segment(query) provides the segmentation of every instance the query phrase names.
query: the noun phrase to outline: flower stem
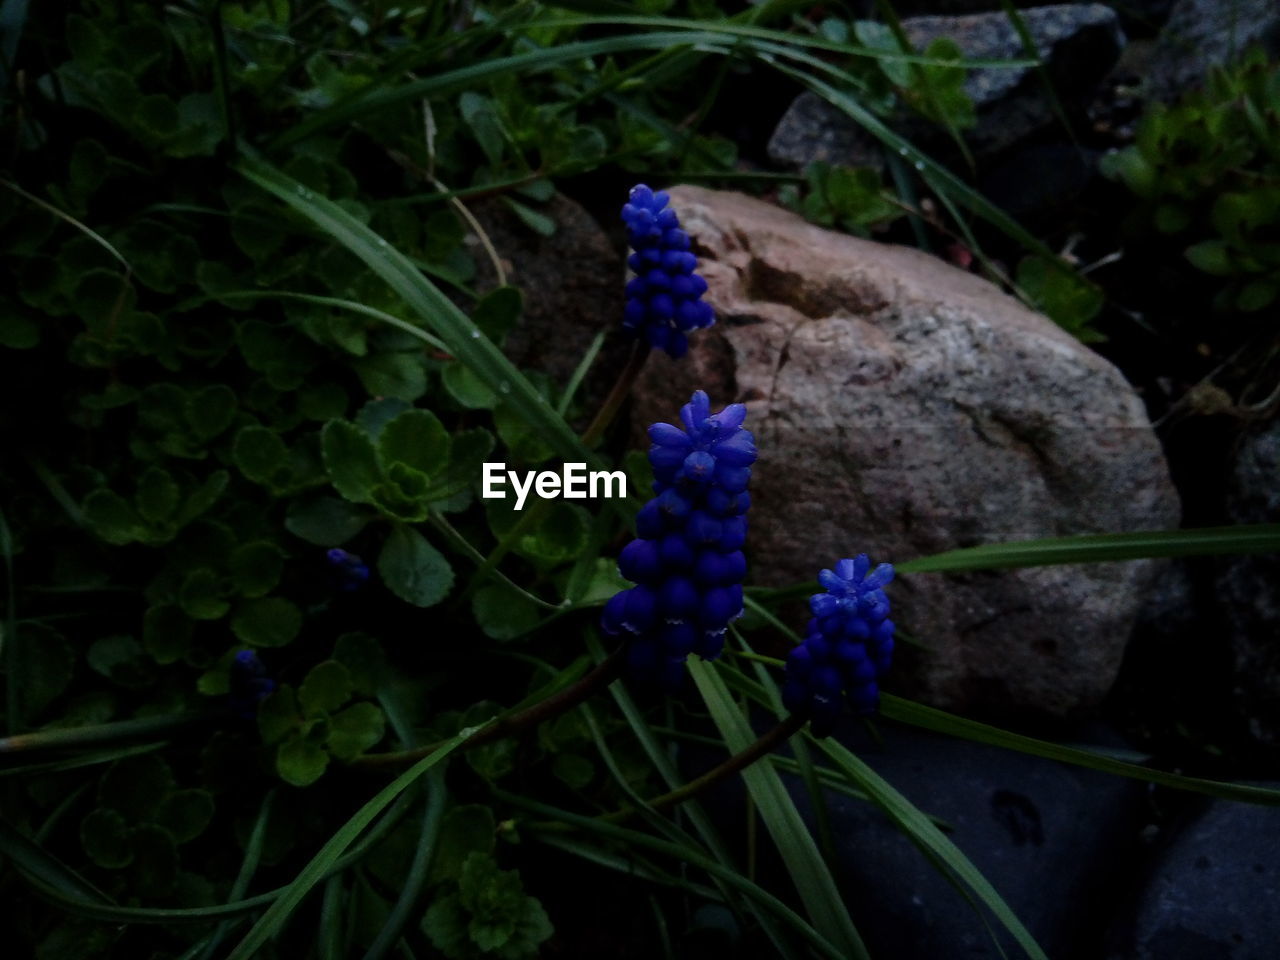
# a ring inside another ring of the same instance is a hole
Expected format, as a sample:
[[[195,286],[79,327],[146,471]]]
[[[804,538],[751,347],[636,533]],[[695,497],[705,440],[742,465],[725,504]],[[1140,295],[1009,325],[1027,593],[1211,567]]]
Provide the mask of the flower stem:
[[[655,811],[661,810],[687,802],[706,790],[739,772],[765,756],[803,728],[807,718],[792,714],[738,753],[730,757],[718,766],[678,788],[648,801],[647,808]],[[606,822],[615,823],[623,822],[639,812],[639,808],[627,807],[597,818]]]
[[[591,422],[581,436],[582,442],[589,447],[595,444],[615,418],[643,368],[650,350],[647,344],[638,341],[633,346],[631,354],[626,365],[620,373],[610,393]]]
[[[470,750],[532,729],[542,722],[564,713],[606,688],[619,676],[623,662],[622,648],[619,648],[578,681],[522,710],[496,718],[456,748],[460,751]],[[449,741],[440,741],[414,749],[362,756],[352,761],[351,766],[369,769],[400,766],[418,761],[434,752]]]

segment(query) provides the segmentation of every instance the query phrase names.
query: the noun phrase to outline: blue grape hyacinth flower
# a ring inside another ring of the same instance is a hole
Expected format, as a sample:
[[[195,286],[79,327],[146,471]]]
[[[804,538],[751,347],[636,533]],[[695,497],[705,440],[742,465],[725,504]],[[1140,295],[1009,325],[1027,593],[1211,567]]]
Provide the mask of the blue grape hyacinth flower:
[[[687,332],[714,325],[715,317],[712,307],[701,299],[707,288],[706,281],[696,273],[697,259],[690,251],[690,237],[680,228],[676,213],[669,207],[669,195],[641,184],[633,187],[622,212],[632,250],[627,262],[635,276],[627,284],[623,327],[652,347],[663,349],[674,358],[682,357],[688,348]]]
[[[797,715],[808,716],[815,736],[827,736],[847,704],[853,715],[865,716],[875,712],[879,704],[879,682],[890,667],[894,645],[894,624],[888,617],[891,605],[883,589],[895,576],[891,564],[881,564],[873,570],[866,553],[839,561],[833,570],[823,569],[817,579],[827,592],[810,596],[811,619],[803,643],[792,649],[787,659],[783,695],[784,705]]]
[[[332,548],[326,552],[326,558],[332,569],[335,588],[343,592],[353,592],[359,589],[369,580],[370,574],[369,568],[360,557],[340,548]]]
[[[683,664],[691,652],[710,660],[721,655],[728,623],[742,614],[746,562],[743,551],[750,500],[747,487],[757,454],[752,434],[741,426],[747,413],[744,404],[732,404],[712,416],[708,394],[698,390],[680,412],[683,429],[666,423],[654,423],[648,430],[652,443],[648,455],[654,474],[654,497],[639,512],[636,523],[637,536],[619,554],[619,571],[637,585],[612,597],[605,606],[600,624],[608,635],[626,637],[628,673],[639,682],[672,692],[683,679]]]
[[[255,650],[243,649],[237,652],[230,665],[228,699],[231,710],[236,716],[246,719],[254,717],[259,702],[276,689],[276,682],[268,675],[268,671]]]

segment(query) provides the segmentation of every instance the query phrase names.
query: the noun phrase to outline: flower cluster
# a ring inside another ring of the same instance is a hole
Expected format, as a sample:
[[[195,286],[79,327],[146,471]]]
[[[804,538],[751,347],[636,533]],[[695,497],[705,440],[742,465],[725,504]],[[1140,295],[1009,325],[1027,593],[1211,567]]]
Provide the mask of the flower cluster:
[[[332,548],[326,552],[326,558],[332,569],[334,585],[341,592],[355,592],[369,580],[370,572],[368,567],[359,556],[350,553],[340,548]]]
[[[237,652],[230,665],[228,698],[231,709],[239,717],[247,719],[253,716],[260,701],[276,689],[276,683],[268,674],[266,668],[255,651],[251,649],[244,649]]]
[[[664,192],[655,192],[643,183],[633,188],[621,212],[633,252],[627,262],[636,275],[627,283],[623,326],[652,347],[663,349],[675,359],[687,351],[687,332],[710,326],[716,321],[712,307],[701,299],[707,288],[705,280],[695,273],[697,259],[690,251],[690,237],[679,227],[677,215],[668,205],[670,197]]]
[[[829,733],[846,700],[855,715],[873,714],[879,703],[878,682],[889,669],[894,643],[894,624],[888,618],[890,604],[882,588],[893,579],[893,567],[882,563],[869,573],[870,559],[864,554],[838,562],[833,570],[823,569],[817,580],[828,592],[811,596],[810,605],[813,616],[808,625],[806,640],[792,650],[787,658],[783,701],[792,712],[810,717],[812,733],[820,737]]]
[[[649,427],[655,496],[637,514],[637,537],[619,554],[619,572],[638,585],[615,595],[604,607],[601,626],[608,635],[629,634],[627,655],[630,674],[639,681],[670,691],[680,685],[683,662],[691,652],[710,660],[721,654],[728,622],[741,615],[746,560],[742,550],[747,528],[746,512],[750,504],[747,487],[756,454],[753,435],[742,427],[747,408],[734,403],[712,417],[707,393],[698,390],[679,413],[684,429],[660,422]]]

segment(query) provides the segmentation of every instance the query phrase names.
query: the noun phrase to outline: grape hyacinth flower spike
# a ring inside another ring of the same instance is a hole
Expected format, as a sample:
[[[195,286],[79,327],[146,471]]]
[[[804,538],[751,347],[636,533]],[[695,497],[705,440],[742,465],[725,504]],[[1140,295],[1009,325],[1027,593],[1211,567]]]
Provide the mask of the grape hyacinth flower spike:
[[[651,347],[663,349],[674,359],[683,356],[687,349],[687,332],[711,326],[715,320],[714,310],[701,299],[707,289],[706,281],[696,273],[697,259],[690,251],[690,237],[680,228],[676,213],[669,207],[669,195],[642,184],[633,187],[622,212],[632,252],[627,262],[635,275],[627,284],[623,327]]]
[[[607,635],[626,637],[628,671],[638,682],[673,692],[683,679],[683,664],[691,652],[710,660],[722,653],[727,625],[742,613],[746,563],[742,548],[747,530],[748,482],[757,455],[752,434],[741,426],[747,413],[744,404],[732,404],[713,416],[707,394],[698,390],[679,413],[683,428],[659,422],[648,428],[652,443],[648,455],[654,474],[654,497],[639,512],[636,523],[637,536],[619,554],[619,571],[637,585],[614,596],[605,606],[600,624]]]
[[[890,666],[894,644],[894,623],[888,619],[889,602],[882,588],[893,579],[893,566],[882,563],[872,571],[868,555],[862,554],[853,559],[842,559],[833,570],[823,569],[817,579],[827,592],[810,596],[811,619],[803,643],[791,650],[787,659],[782,701],[795,714],[809,717],[814,736],[827,736],[847,703],[853,715],[864,716],[873,713],[879,706],[879,682]]]
[[[268,674],[267,670],[256,652],[251,649],[242,649],[236,653],[230,665],[228,699],[230,708],[235,715],[243,719],[251,718],[255,713],[259,702],[276,689],[276,683]]]
[[[331,567],[334,586],[341,592],[353,592],[359,589],[369,580],[370,574],[369,568],[360,557],[340,548],[335,547],[327,551],[326,558]]]

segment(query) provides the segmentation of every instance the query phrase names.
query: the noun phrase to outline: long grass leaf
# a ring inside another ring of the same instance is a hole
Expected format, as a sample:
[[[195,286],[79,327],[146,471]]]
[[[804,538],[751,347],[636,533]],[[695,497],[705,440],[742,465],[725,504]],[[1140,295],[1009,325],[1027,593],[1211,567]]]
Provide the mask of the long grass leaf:
[[[447,347],[450,353],[473,371],[489,388],[510,401],[512,407],[562,458],[601,467],[599,459],[585,447],[574,432],[533,385],[480,329],[404,256],[373,231],[337,205],[260,160],[245,158],[236,164],[240,173],[312,221],[317,227],[364,262],[400,296]],[[412,324],[387,316],[384,322],[421,337],[423,331]]]
[[[839,743],[827,738],[811,738],[812,742],[822,751],[895,822],[902,831],[937,864],[945,865],[995,916],[1032,960],[1047,960],[1046,955],[1026,928],[991,884],[963,853],[917,808],[862,760]]]
[[[990,544],[950,551],[897,564],[894,568],[904,573],[980,570],[1057,564],[1110,562],[1148,558],[1280,552],[1280,524],[1257,524],[1183,530],[1169,530],[1075,536]]]
[[[755,764],[742,770],[743,780],[779,852],[815,928],[849,957],[868,958],[866,949],[842,901],[834,881],[808,829],[776,770],[768,764]],[[689,670],[730,752],[736,753],[746,748],[756,738],[747,720],[734,704],[728,690],[712,665],[690,660]]]
[[[881,710],[886,717],[914,726],[957,737],[1160,785],[1230,800],[1267,805],[1280,805],[1280,789],[1271,788],[1191,777],[1143,767],[1101,752],[1040,740],[954,715],[930,706],[883,693]]]
[[[374,819],[382,811],[430,770],[445,759],[474,732],[470,729],[462,732],[445,743],[442,747],[413,766],[362,806],[329,840],[273,903],[232,952],[227,960],[249,960],[287,921],[293,911],[319,882],[324,879],[332,865]]]
[[[645,833],[570,812],[518,795],[495,789],[495,796],[516,807],[579,827],[583,830],[635,847],[646,848],[697,868],[724,882],[755,902],[784,923],[823,956],[839,960],[849,960],[850,954],[831,943],[782,901],[745,877],[737,870],[724,866],[706,855],[682,845],[660,839]]]

